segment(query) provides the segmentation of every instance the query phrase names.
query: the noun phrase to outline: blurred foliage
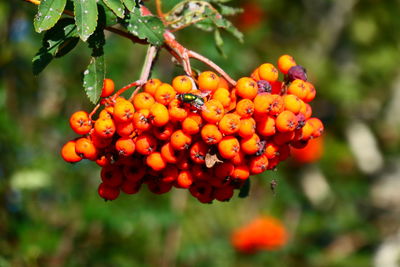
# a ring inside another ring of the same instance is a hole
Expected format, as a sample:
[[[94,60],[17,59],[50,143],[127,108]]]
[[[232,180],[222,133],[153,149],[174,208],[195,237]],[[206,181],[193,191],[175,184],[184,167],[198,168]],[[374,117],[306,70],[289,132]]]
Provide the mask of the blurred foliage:
[[[276,171],[253,178],[250,196],[244,200],[235,196],[229,203],[200,204],[185,192],[174,190],[167,195],[155,196],[144,188],[135,196],[123,196],[112,202],[104,202],[98,197],[99,167],[87,162],[71,165],[62,161],[58,151],[63,143],[74,136],[68,125],[68,117],[77,109],[92,110],[82,87],[82,74],[90,59],[90,49],[82,43],[66,57],[53,60],[43,74],[32,76],[30,61],[40,46],[40,36],[34,32],[32,21],[37,7],[22,1],[0,1],[0,204],[0,266],[333,266],[378,266],[379,252],[383,243],[397,238],[400,224],[400,200],[390,189],[399,185],[400,173],[400,110],[400,35],[395,34],[400,27],[399,1],[347,0],[328,1],[316,0],[290,1],[255,0],[245,1],[233,0],[231,5],[253,11],[254,23],[249,23],[249,16],[237,15],[231,19],[244,33],[244,44],[222,31],[224,57],[219,54],[214,42],[214,34],[201,32],[192,26],[176,34],[185,46],[212,59],[236,79],[249,74],[255,67],[264,62],[275,62],[280,54],[292,54],[296,61],[307,68],[310,81],[315,84],[318,94],[312,109],[326,124],[325,153],[320,162],[303,166],[290,162],[282,163]],[[245,256],[234,251],[230,243],[231,231],[260,214],[268,214],[280,217],[289,229],[289,244],[282,250]],[[138,79],[146,48],[107,32],[105,50],[108,62],[107,76],[115,80],[117,86],[121,87]],[[361,154],[373,153],[369,160],[383,159],[372,172],[361,169],[358,150],[349,137],[354,135],[361,143],[364,135],[370,136],[375,147],[361,146]],[[170,83],[173,76],[183,72],[171,62],[170,55],[162,52],[152,74]],[[319,191],[322,178],[326,195],[314,202],[309,192]],[[279,181],[275,195],[268,189],[271,179]],[[179,1],[164,1],[164,9],[168,10]],[[356,131],[350,126],[357,122],[365,126],[362,131]],[[196,69],[205,69],[204,65],[194,62]],[[152,9],[154,1],[147,1]]]

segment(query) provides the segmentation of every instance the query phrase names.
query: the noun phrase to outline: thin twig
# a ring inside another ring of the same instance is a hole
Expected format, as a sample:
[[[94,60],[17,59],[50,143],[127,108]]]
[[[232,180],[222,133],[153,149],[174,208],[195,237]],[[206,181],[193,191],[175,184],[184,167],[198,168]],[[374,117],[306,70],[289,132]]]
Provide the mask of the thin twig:
[[[231,78],[225,71],[216,64],[207,58],[193,51],[189,50],[188,53],[189,57],[196,59],[204,63],[212,68],[219,73],[222,77],[226,79],[228,83],[234,86],[236,85],[236,81]]]
[[[160,18],[164,24],[164,26],[166,22],[165,21],[164,13],[162,11],[162,4],[160,0],[156,0],[156,7],[157,13]]]

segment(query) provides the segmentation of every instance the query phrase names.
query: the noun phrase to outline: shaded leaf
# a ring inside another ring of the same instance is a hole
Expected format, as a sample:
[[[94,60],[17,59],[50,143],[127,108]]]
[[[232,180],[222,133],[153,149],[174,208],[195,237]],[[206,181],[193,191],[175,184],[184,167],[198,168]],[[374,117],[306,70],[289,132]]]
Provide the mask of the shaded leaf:
[[[118,23],[118,18],[113,11],[109,9],[106,5],[106,4],[101,1],[99,2],[98,3],[98,25],[107,26],[112,26]]]
[[[98,13],[97,7],[96,0],[74,0],[74,9],[75,21],[80,38],[85,42],[91,34],[95,31],[97,25]]]
[[[130,17],[127,21],[127,27],[128,31],[141,39],[145,39],[151,44],[158,46],[162,44],[164,40],[163,36],[164,30],[164,26],[162,22],[158,17],[152,16],[142,16],[138,8],[134,8],[133,12],[130,13]]]
[[[55,57],[60,57],[66,54],[70,51],[75,47],[79,40],[75,24],[73,19],[69,18],[65,18],[58,21],[56,25],[53,28],[46,32],[43,38],[42,45],[43,45],[33,59],[33,73],[36,75],[40,73],[51,61]]]
[[[134,0],[122,0],[125,6],[130,12],[134,9],[136,5],[136,1]]]
[[[105,77],[105,62],[104,55],[97,57],[92,57],[90,62],[86,70],[84,71],[83,84],[85,91],[90,101],[95,104],[97,103],[100,97],[103,84],[103,81]]]
[[[121,18],[125,17],[124,16],[124,6],[121,1],[122,0],[103,0],[106,6],[112,10],[114,14]]]
[[[240,189],[239,195],[237,195],[241,198],[245,198],[248,197],[250,190],[250,179],[246,179],[243,185]]]
[[[97,27],[96,31],[90,36],[88,40],[89,48],[93,49],[92,50],[92,56],[95,57],[101,56],[104,54],[103,47],[105,44],[105,40],[104,31],[101,27]]]
[[[66,0],[42,0],[39,5],[38,8],[38,12],[35,17],[34,20],[34,25],[35,31],[40,33],[41,32],[49,29],[53,27],[57,22],[60,18],[64,9],[66,4]]]

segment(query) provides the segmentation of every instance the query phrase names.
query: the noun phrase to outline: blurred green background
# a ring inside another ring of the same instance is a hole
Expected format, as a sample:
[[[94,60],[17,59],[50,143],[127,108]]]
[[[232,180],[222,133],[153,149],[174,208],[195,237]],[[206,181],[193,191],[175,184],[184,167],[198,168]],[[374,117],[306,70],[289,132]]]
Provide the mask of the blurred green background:
[[[43,73],[35,77],[31,71],[31,59],[40,47],[40,35],[34,32],[32,23],[37,7],[22,1],[0,1],[0,266],[353,266],[398,266],[400,262],[400,52],[400,3],[394,0],[379,1],[371,0],[231,1],[232,6],[245,7],[245,13],[231,18],[245,34],[243,45],[224,32],[224,58],[215,47],[212,33],[204,33],[190,27],[177,34],[178,39],[187,47],[212,59],[236,79],[250,74],[253,69],[263,62],[276,63],[279,56],[287,53],[293,55],[298,63],[306,67],[309,79],[317,87],[317,97],[312,103],[314,115],[322,119],[326,126],[324,156],[318,163],[299,165],[290,161],[280,164],[277,171],[253,177],[250,195],[246,200],[235,197],[227,203],[200,204],[185,191],[173,189],[170,193],[161,196],[150,194],[145,187],[136,195],[122,195],[116,201],[104,202],[97,194],[99,167],[94,163],[84,161],[74,165],[65,163],[58,154],[62,144],[75,136],[68,124],[68,117],[78,109],[92,110],[92,106],[87,99],[81,85],[82,73],[89,61],[90,51],[83,42],[68,56],[53,61]],[[240,255],[230,244],[231,231],[261,214],[273,215],[281,219],[289,230],[289,242],[282,250],[262,252],[252,255]],[[107,61],[107,75],[120,87],[138,79],[146,48],[108,33],[105,49]],[[168,82],[183,70],[171,63],[169,54],[162,52],[152,75]],[[273,178],[279,182],[275,195],[270,191],[269,184]],[[196,69],[207,70],[204,65],[193,62]],[[165,1],[165,10],[178,1]]]

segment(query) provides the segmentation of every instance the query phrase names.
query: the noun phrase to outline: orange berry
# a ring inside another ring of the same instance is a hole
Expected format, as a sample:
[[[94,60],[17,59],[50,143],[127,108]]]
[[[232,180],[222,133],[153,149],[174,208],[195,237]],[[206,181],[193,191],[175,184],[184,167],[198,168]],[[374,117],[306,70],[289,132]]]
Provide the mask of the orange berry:
[[[170,140],[172,147],[176,150],[183,150],[188,149],[188,148],[192,141],[192,137],[181,130],[176,130],[178,131],[173,132],[171,136]]]
[[[264,93],[260,93],[262,94],[257,95],[254,100],[254,108],[256,113],[263,114],[277,115],[278,114],[282,111],[284,107],[284,103],[282,97],[278,95],[274,94]]]
[[[269,159],[271,159],[277,156],[279,156],[279,147],[276,143],[272,142],[268,142],[265,146],[264,151],[264,155]]]
[[[127,137],[120,137],[115,143],[115,147],[119,155],[126,156],[126,157],[132,155],[135,151],[135,144],[131,138]]]
[[[298,121],[295,114],[292,112],[288,110],[285,110],[278,115],[275,121],[276,127],[280,132],[285,132],[294,131],[296,128],[298,124]]]
[[[179,174],[176,180],[176,186],[179,188],[188,188],[192,185],[193,181],[193,177],[190,171],[184,170],[182,170]]]
[[[303,100],[308,103],[309,102],[310,102],[315,98],[316,94],[316,90],[313,84],[312,84],[308,82],[306,82],[307,88],[308,86],[308,91],[304,99]]]
[[[289,94],[292,94],[297,96],[302,100],[304,100],[306,98],[309,89],[305,81],[298,79],[296,79],[290,84],[287,90],[288,95]]]
[[[172,165],[167,165],[167,167],[166,168],[162,170],[162,172],[161,177],[162,175],[161,181],[165,183],[171,183],[175,181],[176,180],[179,173],[178,169],[176,166]]]
[[[271,136],[275,134],[276,130],[275,124],[275,120],[273,117],[269,116],[264,116],[258,121],[257,122],[257,127],[256,125],[257,131],[257,133],[263,136]]]
[[[187,93],[191,91],[193,86],[191,78],[187,76],[183,75],[179,76],[178,76],[173,79],[172,84],[173,87],[177,93]]]
[[[221,187],[215,189],[213,194],[216,200],[217,199],[219,201],[228,201],[233,197],[234,191],[234,187],[229,185]]]
[[[135,111],[133,106],[132,103],[126,100],[123,100],[116,102],[114,106],[113,117],[116,121],[123,122],[127,122],[132,120],[134,114],[134,110]]]
[[[238,134],[243,138],[245,138],[251,136],[255,133],[256,125],[256,123],[254,119],[250,117],[251,118],[243,118],[240,120],[240,124]]]
[[[170,120],[173,121],[183,121],[187,116],[188,112],[182,107],[182,102],[176,98],[169,103],[169,112]]]
[[[153,152],[147,156],[146,159],[146,164],[154,170],[157,171],[163,170],[166,166],[166,161],[164,160],[159,152]]]
[[[250,173],[249,168],[245,165],[238,165],[240,166],[236,166],[232,174],[232,178],[234,179],[245,180],[249,178]]]
[[[125,165],[123,168],[123,173],[125,178],[126,176],[126,180],[133,182],[137,182],[139,181],[145,176],[147,169],[145,166],[139,166],[135,164],[131,164],[129,165]]]
[[[234,157],[230,159],[231,161],[235,166],[244,165],[247,163],[246,155],[241,151],[239,151]]]
[[[243,99],[239,101],[236,106],[236,112],[240,117],[245,118],[251,117],[254,112],[254,104],[251,100],[247,99]]]
[[[219,179],[224,179],[229,178],[232,174],[235,167],[234,166],[231,162],[222,162],[224,163],[219,164],[214,167],[214,176]]]
[[[92,141],[87,138],[84,137],[77,140],[76,139],[75,147],[75,151],[80,157],[85,158],[91,160],[96,160],[97,156],[98,156],[98,152],[95,146]]]
[[[168,105],[176,96],[176,92],[172,86],[166,83],[163,83],[157,88],[155,92],[154,97],[157,102],[162,104],[164,105]]]
[[[168,140],[171,136],[174,130],[174,126],[172,123],[168,123],[162,127],[153,127],[152,132],[155,138],[159,140],[164,140],[162,141]]]
[[[324,151],[323,138],[322,137],[309,140],[304,147],[299,149],[291,147],[291,155],[293,156],[294,160],[300,163],[310,163],[318,161],[322,156]]]
[[[123,180],[123,173],[120,167],[115,165],[108,165],[104,167],[103,167],[101,171],[101,178],[103,183],[111,187],[118,187],[122,184]]]
[[[126,137],[130,136],[133,132],[134,130],[134,126],[132,122],[123,122],[121,123],[117,123],[116,126],[116,130],[117,134],[121,136],[122,137]]]
[[[155,138],[151,135],[147,134],[143,134],[137,137],[135,142],[136,150],[139,154],[146,155],[148,155],[155,151],[157,146],[157,142]]]
[[[184,119],[182,123],[182,130],[186,133],[190,135],[193,135],[199,132],[200,130],[200,126],[198,122],[192,118],[190,117],[188,117]]]
[[[278,71],[275,67],[275,66],[269,63],[265,63],[261,65],[260,65],[258,69],[258,73],[260,78],[269,82],[273,82],[277,80],[278,80],[278,75],[279,75]]]
[[[116,199],[120,195],[120,191],[119,188],[112,187],[105,184],[106,183],[101,183],[98,188],[98,193],[100,197],[107,201],[111,201]]]
[[[168,110],[164,105],[159,103],[156,103],[152,105],[150,109],[150,115],[151,123],[156,126],[159,127],[163,126],[168,123],[169,119],[169,115]]]
[[[219,86],[220,79],[218,75],[211,71],[207,71],[203,72],[199,75],[198,80],[199,89],[202,91],[210,91],[212,92],[218,89],[218,84]]]
[[[122,183],[121,187],[121,191],[125,193],[126,194],[135,194],[139,192],[141,187],[142,183],[134,182],[126,180]]]
[[[220,76],[219,82],[217,88],[222,88],[230,90],[229,89],[229,83],[227,82],[225,78],[221,77]]]
[[[296,114],[300,112],[302,106],[302,102],[305,103],[295,95],[288,94],[290,95],[285,95],[283,96],[284,108],[287,110],[291,111]]]
[[[231,135],[239,131],[240,123],[240,116],[236,114],[230,113],[226,114],[225,114],[223,118],[220,121],[218,125],[219,127],[220,132],[225,135]]]
[[[243,77],[238,80],[236,86],[236,90],[237,95],[243,98],[248,99],[252,99],[257,96],[258,90],[257,82],[251,78],[247,77]]]
[[[113,107],[112,106],[108,106],[108,107],[102,110],[99,114],[99,118],[107,118],[112,119],[113,109]]]
[[[238,153],[240,149],[240,145],[238,139],[232,136],[226,136],[222,138],[222,139],[218,144],[218,149],[219,153],[223,158],[228,159],[232,158]]]
[[[179,156],[177,152],[173,147],[170,142],[166,142],[161,148],[161,154],[165,161],[169,163],[174,164],[178,162]]]
[[[284,74],[287,74],[290,68],[297,65],[293,57],[289,55],[283,55],[279,57],[278,62],[278,67],[280,71]]]
[[[204,164],[206,155],[208,153],[209,147],[210,146],[206,145],[203,141],[198,141],[191,146],[190,151],[190,157],[193,162],[197,164]]]
[[[255,174],[253,175],[259,174],[267,170],[268,166],[268,160],[267,156],[263,155],[259,155],[261,156],[258,156],[251,158],[249,163],[249,167],[251,174]]]
[[[242,151],[246,154],[250,155],[254,154],[259,151],[260,147],[260,141],[261,141],[258,135],[256,134],[254,134],[250,137],[244,138],[241,140],[240,147],[241,151]]]
[[[314,130],[313,129],[312,136],[313,138],[317,138],[317,137],[321,136],[324,130],[324,126],[322,122],[317,118],[311,118],[306,121],[312,126]]]
[[[150,123],[150,111],[147,109],[140,109],[134,113],[133,120],[133,124],[134,128],[139,129],[137,130],[145,131],[150,129],[152,125]]]
[[[109,146],[112,142],[112,138],[107,138],[100,136],[94,131],[89,136],[91,140],[97,149],[98,148],[105,148]]]
[[[252,72],[253,73],[249,76],[256,81],[262,80],[261,79],[259,75],[259,68],[257,68]]]
[[[155,102],[155,100],[152,95],[146,92],[140,92],[134,96],[133,101],[134,108],[137,110],[144,109],[150,109],[150,108]]]
[[[212,99],[215,99],[219,101],[223,106],[225,108],[229,107],[229,106],[231,103],[230,93],[228,89],[224,88],[218,88],[214,93],[212,96]]]
[[[157,89],[162,83],[159,79],[150,79],[149,82],[148,80],[144,86],[144,91],[154,96],[155,93]]]
[[[294,131],[291,131],[287,132],[279,132],[273,136],[273,142],[280,146],[285,144],[291,141],[295,138],[296,135]]]
[[[100,97],[106,97],[110,96],[114,92],[115,86],[113,80],[107,78],[103,80],[103,84],[102,91]]]
[[[219,130],[217,126],[213,124],[206,124],[201,130],[201,136],[203,140],[206,144],[211,145],[216,144],[220,142],[222,138],[222,134]]]
[[[222,104],[217,100],[215,99],[211,99],[205,103],[201,113],[203,118],[208,122],[211,123],[216,123],[221,120],[224,115],[224,108]]]
[[[89,117],[87,112],[83,111],[77,111],[71,115],[69,122],[70,126],[74,132],[80,135],[88,134],[92,127]]]
[[[113,136],[116,130],[115,124],[113,120],[111,119],[104,118],[99,118],[96,122],[95,121],[94,130],[99,137],[105,138],[109,138]]]
[[[73,163],[78,162],[83,159],[82,158],[82,157],[77,154],[75,150],[75,147],[76,141],[70,140],[72,141],[69,141],[65,144],[64,145],[61,150],[61,155],[63,159],[67,162]]]

